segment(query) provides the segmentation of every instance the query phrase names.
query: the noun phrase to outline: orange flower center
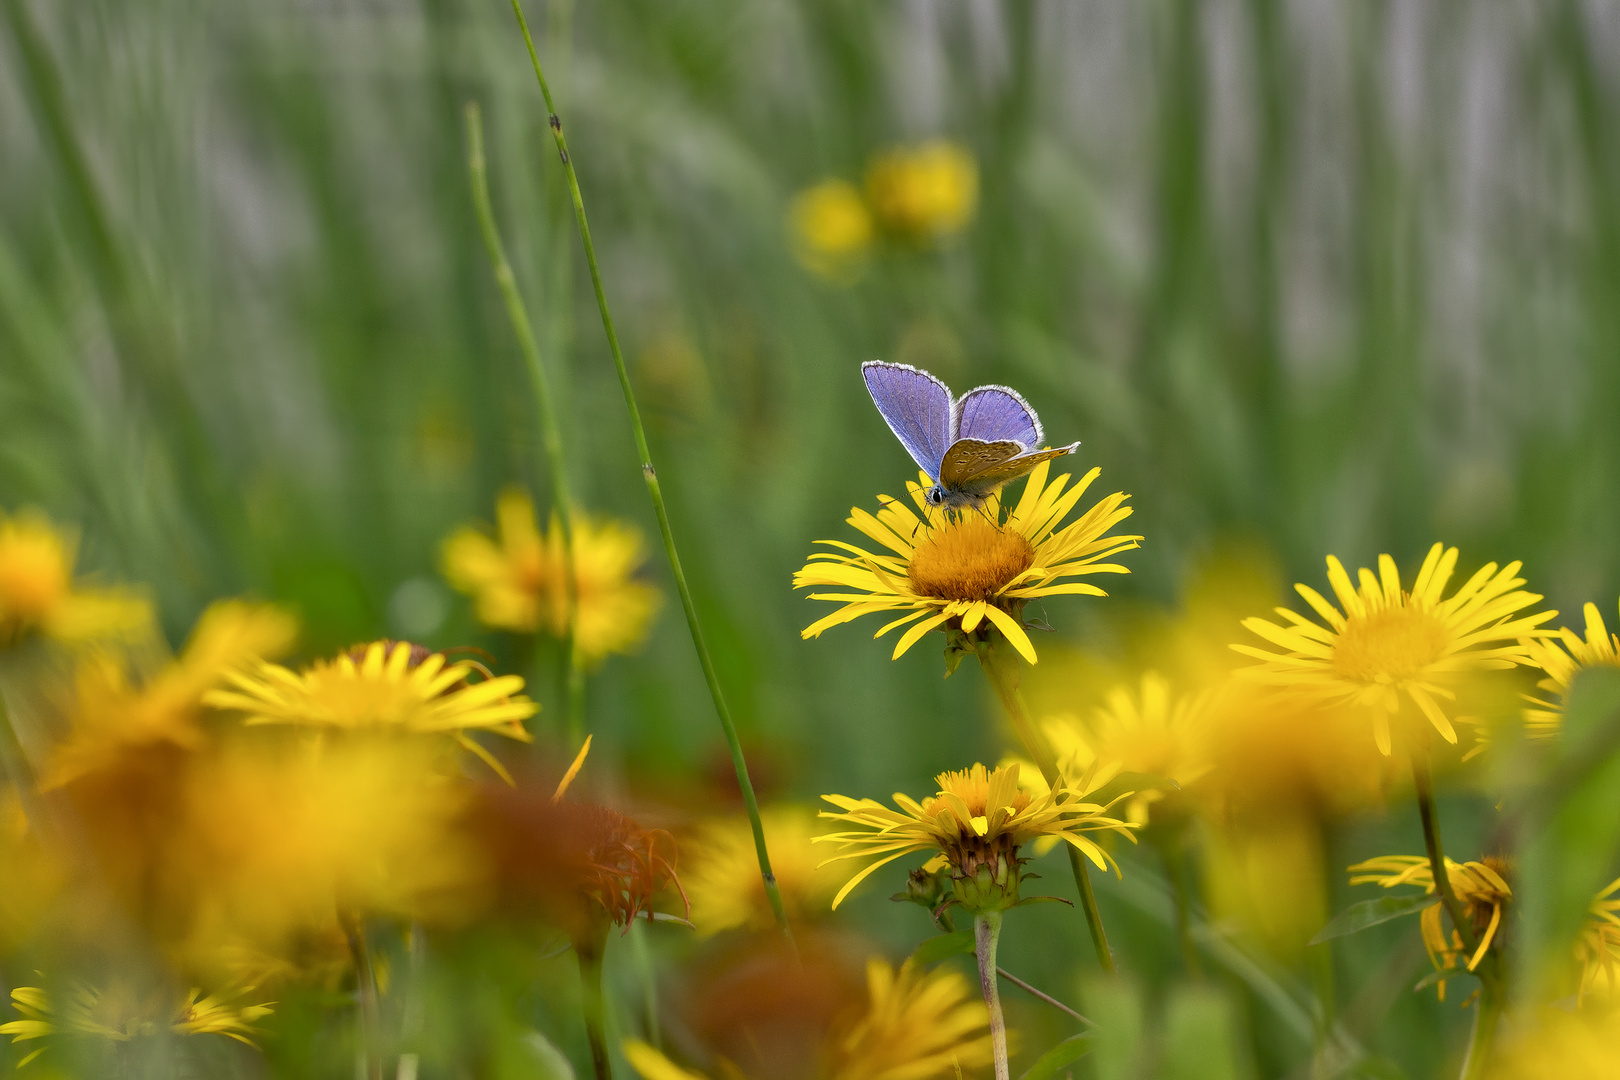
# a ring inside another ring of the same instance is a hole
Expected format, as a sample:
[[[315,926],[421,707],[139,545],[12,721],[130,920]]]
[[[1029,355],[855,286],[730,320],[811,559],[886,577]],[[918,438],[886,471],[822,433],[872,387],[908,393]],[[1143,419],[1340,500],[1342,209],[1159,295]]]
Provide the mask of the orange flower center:
[[[996,526],[979,516],[969,516],[946,524],[932,533],[914,552],[908,568],[908,577],[913,590],[919,594],[947,600],[990,600],[1033,564],[1035,552],[1028,539],[1015,530]]]
[[[1401,606],[1382,609],[1369,615],[1349,617],[1333,649],[1333,671],[1347,679],[1367,683],[1397,683],[1420,676],[1431,664],[1439,659],[1450,638],[1447,628],[1439,619],[1421,608]]]

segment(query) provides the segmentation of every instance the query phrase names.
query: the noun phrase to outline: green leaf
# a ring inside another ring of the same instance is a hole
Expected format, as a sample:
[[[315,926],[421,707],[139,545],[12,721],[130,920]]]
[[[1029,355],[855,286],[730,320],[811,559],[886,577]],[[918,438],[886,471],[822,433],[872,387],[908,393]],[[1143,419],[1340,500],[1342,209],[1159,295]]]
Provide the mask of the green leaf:
[[[1477,978],[1476,974],[1465,968],[1452,968],[1432,971],[1413,985],[1413,992],[1419,992],[1432,987],[1443,981],[1448,981],[1464,977]]]
[[[1091,1034],[1079,1034],[1064,1040],[1042,1055],[1028,1071],[1023,1074],[1021,1080],[1050,1080],[1058,1075],[1059,1071],[1091,1051],[1095,1042],[1095,1036]]]
[[[1037,895],[1020,899],[1013,907],[1020,907],[1049,902],[1058,902],[1073,907],[1073,902],[1061,897],[1046,895]],[[1033,875],[1025,875],[1028,877]]]
[[[1440,901],[1438,895],[1415,894],[1417,895],[1385,896],[1353,904],[1336,916],[1313,937],[1309,944],[1316,944],[1358,932],[1375,925],[1418,912]]]
[[[910,960],[922,966],[930,966],[953,956],[973,952],[975,947],[974,931],[970,928],[928,938],[918,945],[911,955]]]
[[[646,918],[650,921],[676,924],[689,929],[696,929],[695,925],[687,919],[670,913],[654,911],[647,911]]]

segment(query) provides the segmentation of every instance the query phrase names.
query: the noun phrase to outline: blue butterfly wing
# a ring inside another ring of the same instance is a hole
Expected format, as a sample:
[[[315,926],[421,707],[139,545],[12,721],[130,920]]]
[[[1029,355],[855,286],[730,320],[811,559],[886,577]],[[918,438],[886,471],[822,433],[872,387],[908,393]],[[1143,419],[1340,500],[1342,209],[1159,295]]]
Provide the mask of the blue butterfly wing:
[[[950,391],[942,382],[930,374],[908,365],[873,361],[862,364],[863,378],[875,404],[890,428],[920,468],[932,478],[938,480],[941,462],[951,442],[952,402]]]
[[[1017,442],[1026,450],[1037,448],[1043,440],[1043,432],[1035,412],[1017,392],[1003,386],[989,385],[979,387],[967,393],[955,404],[952,423],[952,440],[971,439],[992,443],[1008,441]]]

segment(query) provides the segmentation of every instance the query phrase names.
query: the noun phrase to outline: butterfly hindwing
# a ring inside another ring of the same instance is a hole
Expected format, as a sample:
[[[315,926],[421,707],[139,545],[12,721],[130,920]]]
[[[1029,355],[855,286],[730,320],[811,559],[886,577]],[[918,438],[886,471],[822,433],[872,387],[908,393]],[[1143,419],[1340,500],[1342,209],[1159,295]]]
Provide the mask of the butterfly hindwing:
[[[950,447],[943,459],[939,482],[948,491],[975,496],[983,496],[1012,480],[1027,474],[1039,464],[1074,452],[1080,444],[1031,451],[1011,440],[992,442],[967,438],[959,440]]]
[[[951,393],[945,384],[930,374],[907,365],[870,360],[862,365],[863,378],[876,406],[890,428],[920,468],[933,478],[938,479],[946,452],[950,445],[953,413]]]
[[[954,404],[952,422],[952,440],[971,438],[987,442],[1016,441],[1028,450],[1039,446],[1043,440],[1043,432],[1035,412],[1017,392],[1005,386],[985,385],[970,391]]]

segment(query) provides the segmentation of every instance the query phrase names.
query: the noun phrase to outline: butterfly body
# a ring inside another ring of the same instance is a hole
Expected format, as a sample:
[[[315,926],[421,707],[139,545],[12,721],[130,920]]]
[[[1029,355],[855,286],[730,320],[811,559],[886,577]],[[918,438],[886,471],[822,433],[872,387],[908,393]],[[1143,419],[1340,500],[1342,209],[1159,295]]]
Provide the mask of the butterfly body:
[[[1080,443],[1042,449],[1043,433],[1036,413],[1016,391],[1000,385],[980,386],[955,399],[946,385],[928,372],[904,364],[870,361],[862,365],[863,379],[880,413],[909,454],[934,483],[925,493],[927,503],[953,512],[979,508],[1004,484],[1028,473],[1042,462],[1074,452]]]

